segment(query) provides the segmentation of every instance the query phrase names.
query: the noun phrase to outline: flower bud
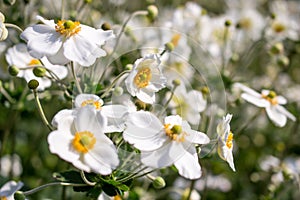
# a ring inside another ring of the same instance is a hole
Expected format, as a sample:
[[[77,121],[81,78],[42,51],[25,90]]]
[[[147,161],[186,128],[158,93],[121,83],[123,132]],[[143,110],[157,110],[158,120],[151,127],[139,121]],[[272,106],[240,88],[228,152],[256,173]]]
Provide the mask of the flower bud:
[[[14,66],[10,66],[8,69],[9,74],[12,76],[17,76],[20,70],[19,69],[19,68],[13,65]]]
[[[16,193],[15,191],[14,198],[16,200],[25,200],[26,198],[26,196],[22,193],[24,192],[18,191]]]
[[[102,29],[105,30],[111,30],[111,26],[108,22],[104,22],[101,26]]]
[[[88,4],[93,2],[91,1],[93,0],[84,0],[84,3]]]
[[[290,62],[289,63],[289,58],[285,56],[280,56],[277,61],[277,64],[282,67],[287,67],[288,66]]]
[[[125,70],[132,70],[133,66],[132,64],[128,64],[125,66]]]
[[[179,86],[181,83],[182,82],[178,79],[174,79],[172,82],[173,85],[175,86]]]
[[[279,43],[275,43],[274,46],[273,44],[270,50],[271,53],[276,55],[282,53],[283,53],[284,49],[284,47],[282,43],[278,42]]]
[[[203,86],[201,89],[202,94],[204,95],[208,95],[210,92],[208,87],[207,86]]]
[[[232,22],[230,20],[226,20],[224,24],[227,28],[228,27],[231,26]]]
[[[170,52],[174,50],[174,44],[171,42],[169,42],[165,44],[165,49]]]
[[[159,189],[164,188],[166,184],[163,178],[159,176],[155,178],[152,183],[154,188]]]
[[[44,77],[46,73],[46,69],[42,67],[35,67],[33,70],[34,75],[37,77]]]
[[[29,89],[35,90],[39,85],[39,82],[37,80],[33,79],[29,81],[28,84]]]
[[[147,15],[152,22],[158,15],[158,8],[154,5],[150,5],[147,7],[148,15]]]
[[[121,87],[115,87],[113,93],[115,96],[121,96],[123,93],[123,88]]]

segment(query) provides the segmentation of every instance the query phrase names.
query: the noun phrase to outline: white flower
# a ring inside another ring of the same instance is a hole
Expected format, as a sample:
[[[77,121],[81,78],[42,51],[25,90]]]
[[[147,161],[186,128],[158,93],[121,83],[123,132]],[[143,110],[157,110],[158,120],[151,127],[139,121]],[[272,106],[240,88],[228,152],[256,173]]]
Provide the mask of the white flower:
[[[217,127],[218,139],[218,153],[220,157],[224,160],[228,162],[228,163],[234,172],[235,171],[235,167],[234,164],[232,151],[233,149],[233,134],[230,129],[230,123],[232,116],[231,114],[227,114],[226,117],[223,117],[223,120],[219,123]]]
[[[166,117],[163,125],[160,121],[154,114],[144,111],[129,113],[128,118],[127,127],[124,132],[123,135],[124,140],[128,142],[141,151],[141,161],[144,165],[155,168],[162,168],[174,164],[181,176],[190,179],[196,179],[201,177],[201,166],[199,165],[198,158],[194,144],[207,144],[210,140],[205,134],[191,129],[190,125],[179,116],[170,116]]]
[[[13,176],[14,177],[19,177],[22,173],[23,169],[21,160],[20,156],[16,154],[11,154],[13,155],[5,155],[0,158],[1,169],[0,174],[1,176],[5,177],[9,177],[11,173]]]
[[[118,166],[119,162],[117,151],[113,143],[103,132],[106,125],[106,118],[90,106],[86,106],[79,109],[71,115],[66,113],[73,111],[67,110],[63,110],[62,113],[58,112],[59,120],[57,123],[57,130],[51,132],[48,137],[49,148],[52,153],[56,154],[65,160],[72,163],[76,167],[81,170],[98,173],[105,175],[111,174],[113,169],[114,169]]]
[[[14,196],[15,192],[16,192],[23,187],[23,183],[21,182],[10,181],[8,182],[1,187],[0,192],[0,199],[7,200],[14,200]]]
[[[173,112],[179,115],[190,123],[194,125],[196,125],[200,123],[201,115],[200,117],[200,112],[202,112],[206,107],[207,102],[206,101],[203,97],[202,93],[198,91],[194,90],[187,92],[185,86],[184,86],[176,88],[174,95],[170,103],[170,107],[174,108]]]
[[[83,107],[87,105],[93,105],[97,111],[101,111],[102,114],[107,118],[108,122],[108,123],[104,131],[105,133],[116,132],[121,132],[123,131],[125,127],[124,122],[125,124],[125,116],[129,111],[131,109],[123,105],[113,105],[115,104],[109,105],[102,105],[104,104],[102,99],[96,95],[92,94],[79,94],[75,99],[75,107],[78,108]]]
[[[97,29],[81,24],[77,21],[74,22],[70,20],[59,20],[55,25],[54,20],[47,20],[40,16],[36,18],[44,23],[42,24],[36,24],[25,29],[21,36],[21,38],[27,41],[29,52],[33,57],[38,58],[45,56],[49,59],[49,61],[55,64],[65,64],[71,61],[76,62],[83,66],[90,66],[95,62],[96,58],[101,57],[106,55],[106,52],[100,48],[106,41],[114,37],[113,31],[104,31],[100,29]]]
[[[294,115],[293,115],[282,106],[283,105],[287,103],[287,101],[283,96],[275,95],[277,94],[273,91],[267,90],[262,90],[261,94],[246,86],[242,84],[238,83],[237,83],[233,86],[242,90],[245,93],[242,93],[241,97],[247,101],[259,107],[265,108],[268,116],[273,123],[277,126],[281,127],[285,126],[286,122],[287,122],[287,118],[289,118],[293,121],[297,120],[296,119]]]
[[[5,25],[4,23],[5,19],[4,15],[0,12],[0,41],[2,41],[6,39],[8,35],[8,30],[7,30]]]
[[[149,54],[135,61],[132,71],[126,79],[125,82],[128,92],[133,96],[135,96],[143,102],[153,104],[155,101],[155,92],[156,92],[165,87],[166,82],[166,78],[163,76],[159,67],[161,61],[158,56],[159,55],[153,54]]]
[[[8,49],[8,50],[5,56],[7,61],[10,66],[14,66],[20,69],[20,70],[17,76],[23,78],[28,82],[33,79],[35,79],[39,81],[39,85],[37,89],[39,90],[43,90],[46,88],[51,86],[51,80],[48,78],[44,78],[36,77],[33,73],[33,69],[38,66],[43,67],[50,70],[60,79],[62,79],[66,77],[68,72],[67,68],[65,66],[57,65],[53,65],[48,61],[46,57],[42,57],[40,60],[32,57],[28,52],[25,44],[20,43]],[[46,75],[50,76],[50,75],[47,71]]]

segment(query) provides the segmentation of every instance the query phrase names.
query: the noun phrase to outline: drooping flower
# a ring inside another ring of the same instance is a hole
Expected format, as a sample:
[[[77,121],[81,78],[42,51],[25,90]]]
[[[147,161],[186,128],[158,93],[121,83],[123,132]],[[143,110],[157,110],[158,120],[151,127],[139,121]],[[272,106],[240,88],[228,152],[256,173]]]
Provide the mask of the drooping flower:
[[[46,56],[52,64],[65,64],[71,61],[76,62],[83,66],[89,66],[93,64],[97,58],[107,55],[106,53],[101,47],[106,41],[114,37],[112,30],[104,31],[101,29],[97,29],[81,24],[77,21],[74,22],[70,20],[60,20],[56,23],[52,20],[47,20],[40,16],[37,16],[37,19],[44,23],[42,24],[36,24],[25,29],[21,36],[27,43],[30,55],[38,59]]]
[[[231,167],[233,171],[235,171],[235,167],[234,164],[232,151],[233,149],[233,134],[230,129],[230,123],[232,116],[231,114],[227,114],[223,119],[218,125],[217,127],[218,139],[218,153],[220,157],[224,160],[228,162],[229,166]]]
[[[46,88],[51,86],[51,81],[49,78],[43,77],[42,78],[34,76],[33,69],[36,67],[42,67],[52,71],[55,75],[57,78],[62,79],[66,77],[68,73],[68,69],[64,66],[51,64],[46,57],[42,57],[40,60],[32,57],[28,52],[25,44],[21,43],[20,43],[8,49],[8,50],[5,56],[7,61],[10,66],[14,66],[20,69],[20,70],[17,76],[23,78],[28,82],[33,79],[35,79],[39,81],[39,85],[37,89],[39,90],[43,90]],[[45,74],[50,77],[49,71]]]
[[[111,174],[113,169],[114,169],[118,166],[119,162],[117,151],[113,143],[103,132],[107,123],[105,118],[100,112],[96,112],[96,110],[90,106],[86,106],[78,109],[75,113],[70,110],[63,110],[63,112],[57,114],[60,121],[56,121],[57,130],[51,132],[48,137],[48,140],[50,151],[65,160],[72,163],[77,168],[89,172],[99,173],[103,175]],[[73,112],[71,114],[67,111]]]
[[[123,136],[124,140],[128,142],[141,151],[141,161],[144,165],[155,168],[160,168],[169,166],[174,164],[181,176],[190,179],[196,179],[201,177],[201,167],[198,161],[198,157],[196,151],[195,144],[206,144],[210,141],[206,134],[191,129],[190,125],[179,116],[178,115],[174,115],[166,117],[163,125],[160,121],[154,114],[144,111],[139,111],[128,114],[127,128],[124,130]]]
[[[287,100],[282,96],[278,95],[273,91],[267,90],[262,90],[261,94],[248,87],[240,83],[237,83],[233,86],[242,90],[245,93],[242,93],[241,97],[247,101],[259,107],[265,108],[268,116],[273,123],[277,126],[282,127],[286,125],[287,119],[288,118],[294,121],[296,120],[295,116],[285,109],[282,105],[286,104]]]
[[[128,91],[132,96],[136,96],[140,100],[144,102],[152,104],[155,102],[155,93],[166,86],[166,78],[162,74],[160,67],[160,59],[158,55],[154,54],[149,54],[135,61],[133,68],[131,72],[125,81],[126,87]]]
[[[23,187],[23,183],[21,182],[10,181],[6,183],[1,187],[0,192],[0,199],[3,200],[14,200],[14,196],[15,192],[16,192]]]

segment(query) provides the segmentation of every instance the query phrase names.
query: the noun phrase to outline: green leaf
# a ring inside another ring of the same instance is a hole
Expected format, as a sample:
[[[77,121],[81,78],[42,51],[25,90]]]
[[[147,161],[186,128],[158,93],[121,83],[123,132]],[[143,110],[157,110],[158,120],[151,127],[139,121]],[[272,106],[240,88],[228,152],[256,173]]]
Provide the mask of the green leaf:
[[[79,183],[83,184],[85,183],[82,179],[80,173],[80,172],[74,170],[70,170],[70,171],[61,172],[57,172],[53,173],[53,177],[57,180],[62,182],[75,183]]]

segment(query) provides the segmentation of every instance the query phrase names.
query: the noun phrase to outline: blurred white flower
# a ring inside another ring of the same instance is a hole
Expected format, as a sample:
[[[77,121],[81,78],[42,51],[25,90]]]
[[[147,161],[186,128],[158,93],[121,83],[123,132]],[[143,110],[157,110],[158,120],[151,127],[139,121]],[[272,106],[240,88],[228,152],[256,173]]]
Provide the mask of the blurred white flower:
[[[181,176],[190,179],[195,179],[200,178],[202,173],[197,154],[194,144],[207,144],[210,140],[205,134],[191,129],[190,125],[179,116],[170,116],[166,117],[163,125],[160,121],[154,114],[144,111],[139,111],[128,114],[127,128],[124,130],[123,136],[124,140],[128,142],[141,151],[141,159],[142,163],[149,167],[158,168],[166,167],[174,164]]]
[[[280,164],[280,160],[276,157],[271,155],[267,155],[269,156],[266,156],[261,160],[259,164],[261,169],[265,171],[268,171],[276,169]]]
[[[57,123],[57,130],[51,132],[48,137],[49,148],[52,153],[56,154],[63,159],[73,164],[77,168],[89,172],[99,173],[103,175],[111,174],[113,169],[114,169],[118,166],[119,162],[117,151],[113,143],[103,132],[107,122],[105,117],[101,113],[96,111],[92,106],[85,106],[78,109],[78,111],[73,113],[73,115],[68,114],[58,118],[60,119]],[[64,115],[66,111],[62,110]],[[61,113],[57,114],[61,116]]]
[[[12,154],[14,155],[8,155],[2,156],[0,160],[1,166],[1,170],[0,172],[1,176],[6,177],[8,177],[10,174],[11,173],[13,177],[17,177],[21,175],[23,170],[22,164],[21,162],[21,158],[16,154]]]
[[[13,47],[9,48],[5,56],[7,61],[10,66],[14,66],[20,69],[19,73],[18,73],[17,77],[21,77],[23,78],[28,82],[33,79],[35,79],[39,81],[39,85],[37,89],[39,90],[43,90],[46,88],[51,86],[51,81],[49,78],[45,77],[39,78],[41,77],[36,77],[33,72],[34,67],[43,67],[53,72],[57,78],[62,79],[66,77],[68,73],[68,69],[64,66],[51,64],[46,57],[42,57],[40,60],[32,57],[28,52],[25,44],[21,43],[19,44],[13,46]],[[51,77],[51,76],[48,71],[46,74],[47,76]]]
[[[153,104],[155,101],[155,93],[159,91],[160,89],[164,88],[166,83],[166,79],[163,75],[160,68],[160,59],[158,55],[154,54],[149,54],[135,61],[133,68],[131,72],[128,76],[125,81],[126,87],[129,93],[133,96],[135,96],[140,100],[146,103]]]
[[[232,118],[232,116],[231,114],[227,114],[220,123],[219,123],[217,127],[218,139],[218,153],[220,157],[224,160],[228,162],[228,163],[234,172],[235,170],[235,169],[232,151],[233,149],[233,134],[230,129],[230,122]]]
[[[113,31],[104,31],[101,29],[97,29],[81,24],[77,21],[74,22],[70,20],[59,20],[55,25],[54,20],[47,20],[40,16],[37,16],[37,19],[44,23],[42,24],[36,24],[25,29],[21,36],[27,43],[29,54],[38,59],[46,56],[52,64],[65,64],[71,61],[76,62],[83,66],[89,66],[93,64],[97,58],[107,55],[106,53],[101,47],[106,41],[114,37]]]
[[[293,121],[297,120],[296,119],[294,115],[293,115],[282,106],[281,105],[287,104],[287,100],[282,96],[277,95],[274,91],[266,90],[262,90],[261,94],[244,85],[240,83],[235,83],[234,86],[242,90],[245,93],[242,93],[241,97],[247,101],[259,107],[265,108],[268,116],[273,123],[277,126],[281,127],[285,126],[286,122],[287,122],[287,118],[289,118]]]
[[[206,109],[207,102],[204,98],[201,92],[200,92],[196,90],[190,90],[188,93],[184,85],[181,86],[177,87],[174,93],[172,100],[171,98],[170,107],[174,109],[172,110],[172,114],[176,114],[180,115],[183,119],[194,125],[195,125],[199,124],[201,119],[200,112],[204,111],[205,107]]]
[[[6,183],[0,188],[0,199],[3,200],[12,200],[16,199],[14,197],[15,192],[16,192],[23,187],[23,183],[21,182],[10,181]]]

